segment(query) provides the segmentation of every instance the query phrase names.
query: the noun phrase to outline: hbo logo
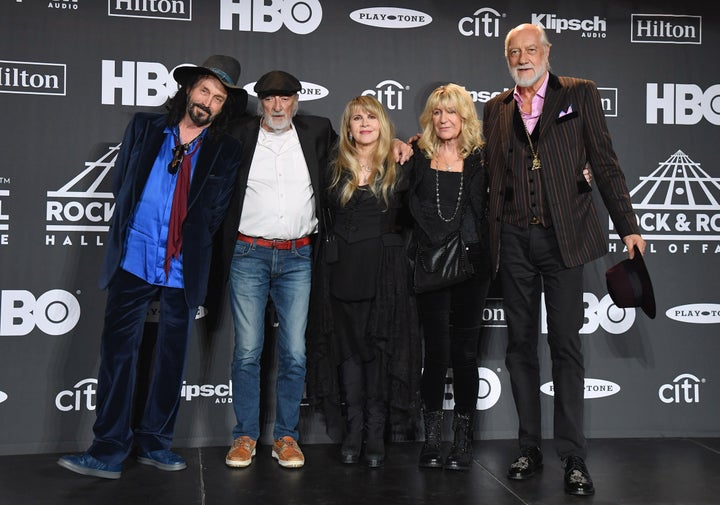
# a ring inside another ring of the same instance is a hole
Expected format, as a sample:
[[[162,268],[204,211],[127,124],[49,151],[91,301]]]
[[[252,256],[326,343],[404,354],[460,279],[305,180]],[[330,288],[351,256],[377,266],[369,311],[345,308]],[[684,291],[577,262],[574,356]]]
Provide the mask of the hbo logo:
[[[634,308],[619,308],[615,306],[609,295],[604,296],[600,301],[593,293],[583,293],[583,300],[585,307],[584,315],[585,323],[579,332],[582,334],[590,334],[595,332],[599,327],[611,334],[620,334],[629,330],[634,322],[636,313]],[[543,292],[542,301],[542,313],[541,317],[542,323],[542,333],[546,334],[548,330],[545,303],[545,297]]]
[[[221,0],[220,11],[220,30],[232,30],[234,18],[238,17],[240,31],[266,32],[277,32],[284,25],[292,32],[301,35],[310,33],[317,29],[322,19],[322,6],[318,0]]]
[[[22,290],[6,290],[0,291],[0,336],[20,336],[27,335],[36,327],[48,335],[61,335],[69,332],[76,326],[80,317],[80,305],[77,299],[67,291],[56,289],[47,292],[36,299],[32,293]]]

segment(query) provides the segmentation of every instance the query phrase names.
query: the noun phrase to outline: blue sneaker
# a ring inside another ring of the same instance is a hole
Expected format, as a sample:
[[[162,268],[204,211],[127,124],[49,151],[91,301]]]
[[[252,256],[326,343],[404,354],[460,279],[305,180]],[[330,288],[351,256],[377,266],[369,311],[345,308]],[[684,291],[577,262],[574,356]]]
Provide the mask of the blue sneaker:
[[[161,470],[168,471],[178,471],[187,468],[187,464],[183,458],[169,450],[156,450],[142,453],[137,457],[137,461],[142,464],[153,466]]]
[[[119,479],[121,476],[122,465],[118,464],[114,465],[101,462],[87,453],[77,455],[69,455],[63,456],[56,462],[61,466],[69,470],[79,474],[109,479]]]

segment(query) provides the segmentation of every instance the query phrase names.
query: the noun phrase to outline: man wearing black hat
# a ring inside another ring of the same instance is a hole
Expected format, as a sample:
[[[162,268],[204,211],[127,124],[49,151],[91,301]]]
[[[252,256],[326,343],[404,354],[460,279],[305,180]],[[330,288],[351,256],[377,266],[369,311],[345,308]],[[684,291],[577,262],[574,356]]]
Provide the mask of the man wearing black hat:
[[[248,95],[237,85],[241,65],[233,58],[216,54],[199,66],[180,66],[172,73],[181,88],[169,101],[167,114],[137,113],[127,128],[113,170],[112,178],[115,207],[106,245],[106,255],[100,278],[101,289],[108,288],[98,379],[94,441],[85,453],[60,457],[58,464],[79,474],[111,479],[120,478],[123,463],[135,445],[139,462],[166,471],[183,470],[187,465],[181,457],[170,450],[179,403],[189,333],[196,313],[206,294],[213,235],[221,223],[231,197],[242,152],[240,143],[224,131],[234,111],[245,106]],[[157,296],[160,304],[160,316],[146,404],[136,427],[131,422],[137,359],[148,307]]]
[[[263,75],[253,87],[258,97],[258,115],[244,118],[233,126],[233,133],[246,147],[233,198],[223,227],[221,254],[225,280],[229,274],[230,302],[235,328],[235,347],[232,364],[232,394],[237,423],[233,430],[233,444],[225,460],[230,467],[247,467],[251,462],[260,433],[259,419],[260,365],[264,336],[264,317],[269,295],[279,317],[277,395],[273,455],[282,467],[293,468],[304,466],[304,456],[297,443],[299,414],[305,379],[305,335],[311,281],[312,237],[317,233],[321,175],[337,137],[328,118],[306,115],[296,115],[301,82],[286,71],[275,70]]]

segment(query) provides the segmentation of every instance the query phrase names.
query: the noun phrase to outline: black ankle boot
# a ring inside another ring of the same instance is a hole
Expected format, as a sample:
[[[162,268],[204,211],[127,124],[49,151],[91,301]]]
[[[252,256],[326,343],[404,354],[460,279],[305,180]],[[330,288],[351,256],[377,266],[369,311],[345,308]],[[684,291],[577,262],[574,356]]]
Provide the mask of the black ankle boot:
[[[345,464],[354,464],[358,463],[362,445],[362,430],[357,430],[348,432],[343,440],[341,447],[341,462]]]
[[[370,438],[366,441],[365,448],[365,459],[368,467],[373,468],[382,467],[384,463],[385,453],[384,440],[381,438]]]
[[[473,437],[472,414],[463,414],[455,411],[453,420],[454,440],[450,451],[443,467],[448,470],[468,470],[472,462],[472,439]]]
[[[430,468],[442,468],[443,464],[441,458],[441,437],[443,414],[443,410],[437,411],[424,411],[423,413],[425,432],[425,441],[422,447],[418,462],[419,467]]]

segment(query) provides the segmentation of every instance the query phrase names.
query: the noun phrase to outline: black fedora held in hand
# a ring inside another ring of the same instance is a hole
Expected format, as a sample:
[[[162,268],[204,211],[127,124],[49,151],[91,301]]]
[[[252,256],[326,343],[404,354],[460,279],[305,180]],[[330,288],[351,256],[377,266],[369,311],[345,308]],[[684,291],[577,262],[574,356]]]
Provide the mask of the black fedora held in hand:
[[[211,75],[219,79],[229,92],[237,93],[239,92],[246,93],[240,84],[238,84],[241,71],[241,65],[236,59],[230,56],[220,55],[212,55],[206,59],[201,66],[180,66],[173,71],[173,77],[179,84],[184,85],[193,77],[197,75]]]
[[[621,308],[636,307],[641,307],[650,318],[656,318],[656,307],[654,293],[650,277],[639,249],[635,245],[633,259],[626,259],[613,266],[606,271],[606,280],[608,292],[616,306]]]

